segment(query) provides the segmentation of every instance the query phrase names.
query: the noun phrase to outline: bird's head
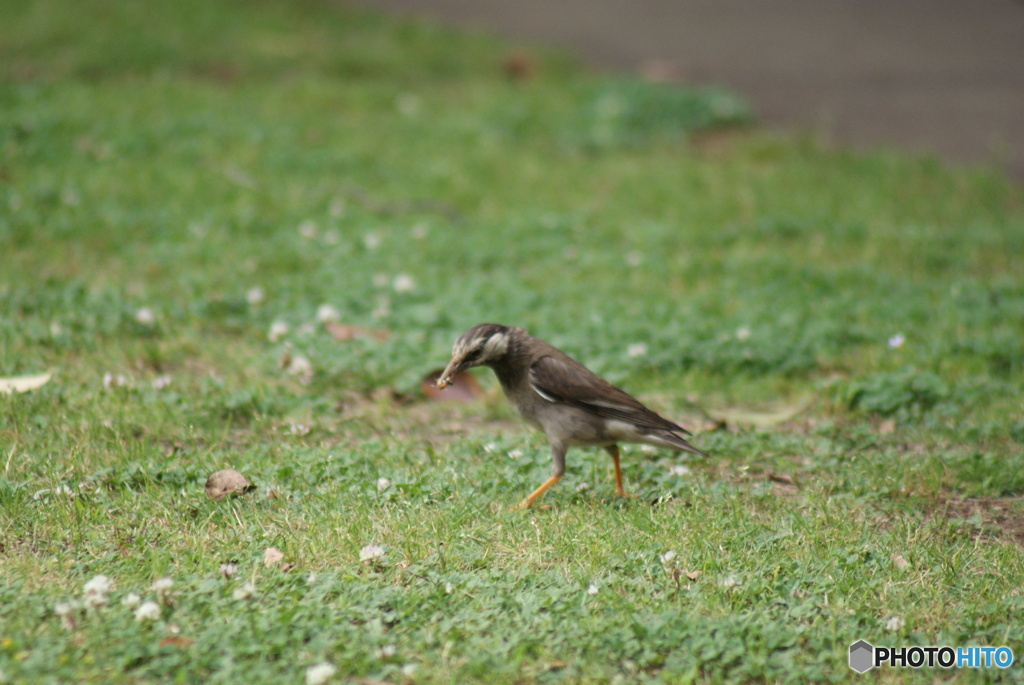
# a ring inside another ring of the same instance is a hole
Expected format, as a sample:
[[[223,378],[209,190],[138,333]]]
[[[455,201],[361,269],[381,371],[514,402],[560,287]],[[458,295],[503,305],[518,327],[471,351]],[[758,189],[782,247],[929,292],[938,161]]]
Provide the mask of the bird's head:
[[[463,371],[476,366],[492,364],[505,356],[509,349],[510,337],[515,329],[498,324],[486,323],[474,326],[461,335],[454,343],[451,360],[435,384],[440,390],[452,383],[454,376]]]

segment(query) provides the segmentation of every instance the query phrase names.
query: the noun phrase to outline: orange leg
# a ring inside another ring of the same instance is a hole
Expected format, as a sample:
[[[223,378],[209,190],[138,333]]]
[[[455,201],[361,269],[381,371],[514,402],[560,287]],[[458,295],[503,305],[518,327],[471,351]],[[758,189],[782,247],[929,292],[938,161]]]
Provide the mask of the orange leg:
[[[616,489],[616,495],[623,497],[628,497],[627,493],[624,492],[622,474],[620,464],[620,457],[619,450],[617,445],[612,445],[606,448],[612,457],[614,466]]]
[[[552,486],[559,481],[562,476],[560,475],[553,475],[547,479],[544,483],[535,490],[514,508],[516,509],[521,509],[529,507],[535,499],[536,499]]]

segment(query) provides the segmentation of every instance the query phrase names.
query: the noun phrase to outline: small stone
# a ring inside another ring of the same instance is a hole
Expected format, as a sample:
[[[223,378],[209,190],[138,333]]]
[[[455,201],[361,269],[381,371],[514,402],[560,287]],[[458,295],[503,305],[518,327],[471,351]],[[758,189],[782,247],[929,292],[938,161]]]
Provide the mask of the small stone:
[[[205,490],[207,495],[213,499],[218,500],[223,499],[226,495],[234,493],[247,493],[256,488],[236,469],[224,469],[211,474],[206,483]]]

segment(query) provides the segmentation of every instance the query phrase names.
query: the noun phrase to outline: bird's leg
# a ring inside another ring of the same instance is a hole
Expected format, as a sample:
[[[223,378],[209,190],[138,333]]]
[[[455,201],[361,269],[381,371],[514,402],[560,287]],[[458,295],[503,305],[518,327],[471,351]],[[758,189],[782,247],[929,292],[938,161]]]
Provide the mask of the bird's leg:
[[[616,494],[621,497],[628,497],[624,490],[620,462],[620,454],[617,444],[613,444],[605,448],[610,454],[613,460],[616,489]]]
[[[552,475],[542,484],[514,508],[521,509],[529,507],[535,499],[560,480],[565,470],[565,459],[566,447],[559,445],[552,445],[553,451],[552,458],[553,462],[552,467]]]

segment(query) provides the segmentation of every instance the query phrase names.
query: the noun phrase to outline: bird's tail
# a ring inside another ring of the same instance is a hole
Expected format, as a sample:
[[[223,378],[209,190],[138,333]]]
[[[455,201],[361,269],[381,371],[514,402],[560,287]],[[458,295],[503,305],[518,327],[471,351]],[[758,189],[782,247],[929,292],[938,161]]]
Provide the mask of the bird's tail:
[[[652,442],[657,443],[683,451],[710,458],[709,454],[695,447],[686,440],[683,436],[676,432],[668,431],[653,431],[648,433],[648,437],[653,438]]]

